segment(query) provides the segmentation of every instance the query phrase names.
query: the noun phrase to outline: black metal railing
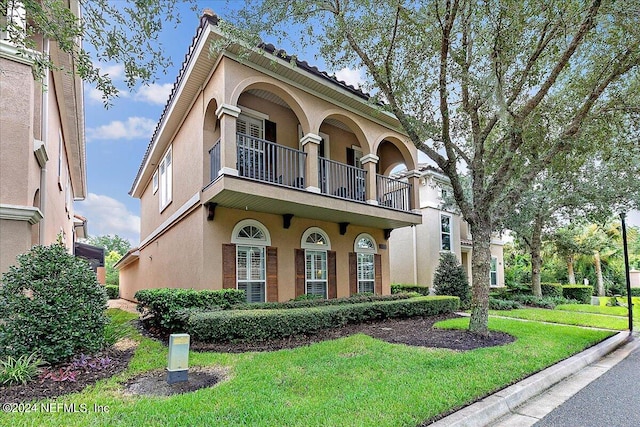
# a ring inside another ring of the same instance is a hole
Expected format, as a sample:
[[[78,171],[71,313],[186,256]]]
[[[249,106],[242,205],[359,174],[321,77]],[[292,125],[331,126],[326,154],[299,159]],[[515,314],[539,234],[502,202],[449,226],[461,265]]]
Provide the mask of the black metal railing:
[[[237,168],[240,176],[270,183],[296,188],[305,188],[305,165],[306,153],[301,151],[247,135],[237,133]]]
[[[377,192],[378,205],[404,211],[411,211],[411,184],[407,182],[378,174],[376,177]]]
[[[365,201],[366,177],[366,171],[362,169],[320,157],[319,162],[319,178],[320,188],[322,193],[331,195],[350,200],[361,201]]]
[[[219,138],[218,140],[209,151],[210,161],[210,179],[212,183],[218,176],[219,172],[221,168],[220,155],[220,148],[221,146]]]

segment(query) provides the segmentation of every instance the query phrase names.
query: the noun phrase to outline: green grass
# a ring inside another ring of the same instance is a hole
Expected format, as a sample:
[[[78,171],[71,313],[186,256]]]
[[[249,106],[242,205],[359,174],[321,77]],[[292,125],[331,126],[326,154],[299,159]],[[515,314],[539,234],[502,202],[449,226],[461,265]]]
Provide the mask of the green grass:
[[[557,323],[561,324],[601,328],[615,330],[623,330],[628,329],[628,322],[625,318],[618,316],[608,316],[600,314],[554,310],[535,308],[524,308],[526,309],[506,310],[502,311],[490,310],[490,315],[545,322]]]
[[[134,334],[140,345],[127,371],[76,394],[58,398],[56,402],[87,406],[88,413],[32,413],[0,414],[0,425],[85,426],[126,426],[135,425],[158,426],[208,425],[225,426],[297,426],[370,426],[414,426],[437,415],[460,407],[576,353],[610,336],[611,332],[560,325],[492,318],[489,328],[510,333],[518,338],[515,342],[504,346],[458,352],[442,349],[427,349],[387,343],[361,334],[290,350],[265,353],[226,354],[218,353],[190,353],[191,366],[226,366],[230,371],[230,379],[214,387],[187,394],[161,398],[123,396],[121,383],[144,371],[165,368],[168,350],[161,343]],[[438,323],[439,328],[467,328],[468,319],[456,319]],[[109,407],[109,413],[93,413],[94,404]],[[109,312],[110,316],[119,317],[121,313]]]
[[[620,307],[598,306],[583,304],[565,304],[556,306],[555,310],[566,311],[600,314],[606,315],[626,317],[628,313],[627,307]]]

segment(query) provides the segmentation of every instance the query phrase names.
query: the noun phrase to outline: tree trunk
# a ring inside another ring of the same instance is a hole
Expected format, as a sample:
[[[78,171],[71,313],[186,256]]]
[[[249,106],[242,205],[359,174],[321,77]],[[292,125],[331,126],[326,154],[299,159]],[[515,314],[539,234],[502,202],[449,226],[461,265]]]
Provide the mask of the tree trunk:
[[[602,272],[601,259],[599,251],[595,250],[594,253],[594,259],[597,281],[598,296],[605,296],[604,282]]]
[[[477,222],[472,228],[473,241],[472,262],[472,290],[471,315],[469,327],[469,331],[479,335],[486,336],[489,334],[488,323],[488,303],[490,283],[490,268],[491,254],[490,250],[491,234],[491,224],[489,220],[485,220],[480,224]]]
[[[532,287],[533,295],[538,296],[542,296],[541,283],[541,270],[542,260],[541,256],[542,242],[541,238],[542,234],[542,228],[543,220],[540,214],[537,214],[533,226],[532,235],[530,244],[531,266],[532,269],[531,274]]]
[[[568,272],[568,276],[569,284],[574,285],[576,284],[574,268],[574,260],[573,256],[568,256],[566,259]]]

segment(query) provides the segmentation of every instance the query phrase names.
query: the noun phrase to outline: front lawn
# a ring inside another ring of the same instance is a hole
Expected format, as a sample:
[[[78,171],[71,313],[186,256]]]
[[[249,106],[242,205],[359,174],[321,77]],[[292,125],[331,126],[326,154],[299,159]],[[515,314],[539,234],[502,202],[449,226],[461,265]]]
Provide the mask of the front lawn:
[[[123,383],[140,373],[166,367],[167,348],[158,342],[131,332],[140,345],[127,371],[76,394],[55,399],[60,410],[55,413],[40,411],[25,413],[0,414],[0,425],[128,426],[133,425],[167,426],[202,425],[230,426],[317,425],[338,426],[343,425],[412,426],[465,405],[568,357],[610,336],[611,332],[560,325],[492,318],[489,328],[514,335],[518,340],[502,347],[490,347],[464,352],[392,344],[361,334],[293,349],[264,353],[190,353],[190,366],[224,366],[230,370],[229,379],[211,388],[172,397],[123,396]],[[467,328],[468,319],[453,319],[437,324],[446,328]],[[69,408],[87,408],[86,412],[64,411],[64,404]],[[109,313],[112,317],[117,313],[120,322],[128,317],[116,310]]]
[[[626,318],[616,315],[605,315],[578,311],[552,310],[537,308],[524,308],[526,309],[504,310],[490,310],[490,315],[537,321],[542,321],[561,324],[591,327],[615,330],[624,330],[628,328],[628,322]]]

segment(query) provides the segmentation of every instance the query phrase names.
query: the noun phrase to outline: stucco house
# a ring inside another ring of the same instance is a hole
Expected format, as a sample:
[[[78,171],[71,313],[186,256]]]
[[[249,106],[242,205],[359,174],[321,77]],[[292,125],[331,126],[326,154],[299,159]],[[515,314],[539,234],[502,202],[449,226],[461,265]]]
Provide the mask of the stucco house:
[[[388,176],[398,164],[414,171],[418,154],[395,117],[370,100],[368,95],[269,45],[246,47],[233,42],[216,54],[210,55],[211,42],[225,37],[215,14],[205,11],[167,104],[139,168],[129,194],[141,201],[141,243],[119,262],[121,297],[132,300],[139,289],[166,287],[205,289],[237,288],[247,290],[247,301],[284,301],[307,293],[332,298],[363,292],[390,293],[389,235],[392,230],[420,223],[416,174],[397,179]]]
[[[455,209],[444,208],[453,199],[451,186],[448,179],[438,168],[421,163],[417,169],[421,218],[423,223],[411,227],[393,230],[389,241],[391,276],[392,283],[416,284],[431,287],[435,271],[439,263],[440,254],[444,251],[450,251],[455,254],[467,273],[470,285],[472,284],[471,272],[472,238],[469,226]],[[490,283],[492,287],[504,287],[504,275],[503,242],[499,236],[493,236],[491,243],[491,262]]]
[[[74,214],[73,201],[84,199],[87,191],[86,178],[83,96],[81,79],[64,70],[73,70],[75,65],[71,57],[60,50],[55,42],[44,39],[38,34],[33,35],[38,50],[21,54],[11,42],[7,32],[0,32],[0,273],[6,272],[16,261],[16,256],[27,251],[35,244],[51,244],[60,238],[72,253],[76,238],[86,237],[86,220]],[[46,72],[42,82],[35,80],[32,71],[33,55],[50,55],[55,64],[66,69]],[[25,29],[27,24],[24,7],[18,2],[3,3],[10,10],[0,10],[0,20],[13,22]],[[71,0],[67,4],[75,14],[79,14],[79,2]]]

